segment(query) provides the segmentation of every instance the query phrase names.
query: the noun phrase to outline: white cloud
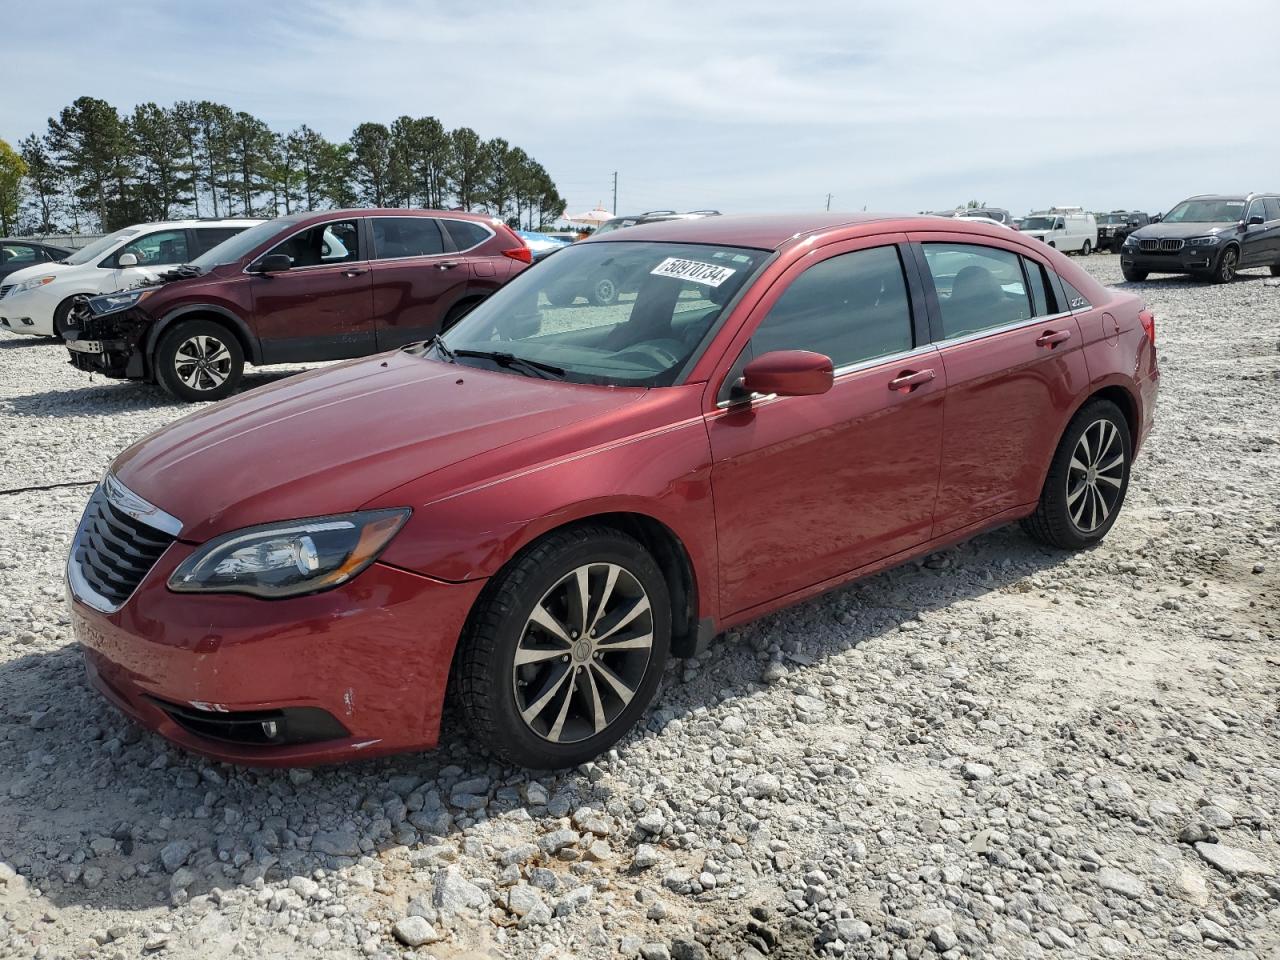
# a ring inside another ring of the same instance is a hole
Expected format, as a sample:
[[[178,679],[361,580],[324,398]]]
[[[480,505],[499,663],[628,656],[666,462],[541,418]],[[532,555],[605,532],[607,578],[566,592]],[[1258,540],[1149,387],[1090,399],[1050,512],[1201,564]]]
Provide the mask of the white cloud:
[[[73,5],[68,29],[30,36],[5,65],[4,135],[20,137],[74,97],[88,92],[124,107],[139,101],[208,96],[255,113],[280,128],[306,123],[341,138],[359,121],[428,114],[518,143],[545,163],[575,208],[609,200],[611,172],[618,169],[622,208],[716,206],[724,210],[818,209],[830,190],[837,208],[925,209],[976,198],[1021,210],[1054,202],[1164,209],[1184,195],[1204,190],[1272,189],[1280,126],[1271,119],[1280,81],[1270,49],[1247,38],[1280,36],[1280,5],[1266,0],[1233,3],[1230,28],[1206,31],[1205,5],[1187,0],[1045,3],[1010,0],[882,3],[653,2],[624,4],[553,0],[475,4],[314,0],[278,9],[245,3],[157,12],[151,5]]]

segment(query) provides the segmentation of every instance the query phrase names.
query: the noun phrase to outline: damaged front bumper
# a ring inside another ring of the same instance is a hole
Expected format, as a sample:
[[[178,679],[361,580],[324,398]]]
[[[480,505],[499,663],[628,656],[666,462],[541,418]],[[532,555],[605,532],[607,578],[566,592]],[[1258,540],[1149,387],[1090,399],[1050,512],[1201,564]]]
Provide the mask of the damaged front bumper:
[[[144,379],[148,375],[144,345],[153,319],[136,308],[102,316],[93,316],[85,305],[79,303],[68,317],[70,326],[64,336],[70,364],[77,369],[119,379]]]

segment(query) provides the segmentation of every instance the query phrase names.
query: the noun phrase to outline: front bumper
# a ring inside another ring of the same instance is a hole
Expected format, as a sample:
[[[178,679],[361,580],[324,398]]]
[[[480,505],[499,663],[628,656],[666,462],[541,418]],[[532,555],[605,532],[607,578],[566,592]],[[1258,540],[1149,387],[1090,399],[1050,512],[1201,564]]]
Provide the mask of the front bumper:
[[[53,312],[58,304],[47,302],[49,298],[44,287],[16,294],[10,292],[0,300],[0,328],[11,333],[26,335],[50,336],[54,334],[53,322]]]
[[[1152,252],[1143,252],[1132,247],[1121,247],[1120,252],[1122,267],[1158,273],[1206,273],[1212,270],[1222,246],[1192,246],[1184,245],[1179,251],[1166,253]]]
[[[115,613],[103,613],[80,601],[68,587],[73,632],[84,651],[88,680],[114,705],[146,727],[186,749],[228,762],[252,766],[302,766],[429,748],[436,744],[454,646],[484,582],[444,583],[377,562],[343,587],[310,596],[271,601],[233,594],[175,594],[166,588],[167,577],[196,547],[174,541],[130,597]],[[277,716],[319,718],[321,712],[337,722],[317,729],[342,731],[347,736],[280,745],[224,736],[214,721]]]
[[[71,327],[64,337],[69,353],[69,363],[77,369],[119,379],[142,379],[147,376],[146,361],[143,344],[153,321],[149,315],[140,310],[128,310],[99,317],[91,316],[83,306],[73,311],[70,317]]]

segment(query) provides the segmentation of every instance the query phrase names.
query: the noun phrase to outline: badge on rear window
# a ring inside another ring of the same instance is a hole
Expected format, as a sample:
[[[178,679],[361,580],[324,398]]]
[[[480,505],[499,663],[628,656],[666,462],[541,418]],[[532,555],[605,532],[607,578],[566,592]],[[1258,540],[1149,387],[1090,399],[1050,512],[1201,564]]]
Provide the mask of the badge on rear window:
[[[675,278],[714,287],[718,287],[736,273],[736,269],[719,266],[698,261],[672,257],[666,259],[651,271],[651,275]]]

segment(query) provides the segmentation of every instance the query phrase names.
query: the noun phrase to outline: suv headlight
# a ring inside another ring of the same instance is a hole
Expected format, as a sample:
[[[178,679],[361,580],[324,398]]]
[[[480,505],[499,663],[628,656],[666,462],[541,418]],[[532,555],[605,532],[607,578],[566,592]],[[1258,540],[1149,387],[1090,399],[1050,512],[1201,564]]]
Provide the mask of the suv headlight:
[[[1139,242],[1138,238],[1134,235],[1130,234],[1124,240],[1123,246],[1131,246],[1136,247]]]
[[[11,292],[13,294],[24,292],[39,288],[54,281],[57,277],[50,275],[31,279],[17,284]]]
[[[179,592],[242,593],[262,598],[275,599],[328,590],[351,580],[374,561],[410,516],[410,509],[388,509],[270,524],[234,531],[211,540],[186,559],[168,579],[169,589]]]
[[[95,316],[99,316],[129,309],[155,291],[151,289],[144,288],[118,292],[88,299],[88,307]]]
[[[1221,243],[1221,238],[1217,236],[1192,237],[1186,241],[1187,245],[1192,246],[1212,246]]]

